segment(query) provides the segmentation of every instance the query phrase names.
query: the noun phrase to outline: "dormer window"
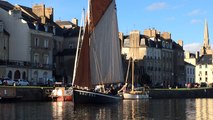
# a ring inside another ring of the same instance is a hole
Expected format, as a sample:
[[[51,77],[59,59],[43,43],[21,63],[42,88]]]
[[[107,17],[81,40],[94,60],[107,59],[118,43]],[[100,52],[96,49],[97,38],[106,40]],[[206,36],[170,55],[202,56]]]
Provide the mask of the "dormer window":
[[[53,34],[56,35],[56,29],[54,25],[53,28]]]
[[[172,49],[172,43],[170,43],[170,49]]]
[[[40,29],[39,28],[39,27],[38,23],[34,23],[35,29],[36,30]]]
[[[163,40],[162,43],[163,48],[165,48],[165,42]]]
[[[48,32],[48,25],[44,25],[45,31],[46,32]]]

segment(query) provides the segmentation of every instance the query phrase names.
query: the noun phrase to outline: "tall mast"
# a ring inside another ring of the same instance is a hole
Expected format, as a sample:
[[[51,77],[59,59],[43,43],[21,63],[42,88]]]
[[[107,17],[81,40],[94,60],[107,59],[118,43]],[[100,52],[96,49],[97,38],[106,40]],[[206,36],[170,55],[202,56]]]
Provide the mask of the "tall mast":
[[[88,0],[88,11],[87,15],[88,13],[87,19],[88,17],[88,26],[90,23],[90,16],[91,12],[90,14],[91,10],[90,12],[91,3],[90,5],[91,1],[92,0]]]
[[[134,89],[134,58],[132,58],[132,90],[131,90],[133,93]]]
[[[84,16],[85,12],[85,10],[83,9],[81,21],[79,33],[77,45],[76,52],[75,60],[73,73],[72,86],[74,85],[74,81],[76,76],[76,70],[78,59],[79,51],[79,47],[81,39],[81,37],[82,25],[85,18],[84,19],[85,14]]]

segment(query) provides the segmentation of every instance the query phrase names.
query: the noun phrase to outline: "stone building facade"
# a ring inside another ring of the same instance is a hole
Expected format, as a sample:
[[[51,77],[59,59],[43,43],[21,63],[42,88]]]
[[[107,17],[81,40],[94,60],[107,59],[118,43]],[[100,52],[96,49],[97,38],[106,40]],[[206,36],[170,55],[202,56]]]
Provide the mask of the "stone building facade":
[[[0,59],[4,61],[8,59],[9,53],[9,34],[6,30],[5,32],[4,25],[4,24],[0,19],[0,44],[1,42],[0,47]]]
[[[201,84],[201,83],[212,84],[213,82],[213,54],[210,43],[209,34],[208,25],[207,20],[205,20],[204,29],[204,35],[203,46],[201,48],[200,53],[202,54],[198,55],[196,67],[196,71],[195,82]]]
[[[0,65],[1,63],[0,68],[0,78],[5,76],[6,72],[6,65],[9,55],[9,33],[4,29],[4,25],[3,21],[0,20]]]
[[[145,30],[144,31],[144,35],[140,34],[140,31],[132,31],[131,30],[130,35],[126,35],[126,36],[121,33],[120,32],[119,37],[121,41],[122,54],[126,54],[126,59],[132,58],[140,61],[140,71],[143,71],[142,72],[138,74],[148,74],[150,77],[152,81],[153,86],[160,85],[164,85],[164,87],[167,87],[168,85],[172,86],[182,82],[183,81],[182,77],[183,76],[184,78],[184,73],[180,78],[179,73],[179,71],[176,71],[175,68],[179,67],[182,69],[179,69],[183,74],[184,72],[184,65],[183,50],[182,46],[177,43],[174,42],[171,38],[171,34],[167,32],[163,32],[161,35],[160,32],[155,29],[147,29]],[[175,55],[179,53],[179,57],[177,61],[175,61]]]
[[[5,72],[3,76],[8,77],[12,79],[26,79],[32,84],[42,84],[42,85],[46,84],[48,79],[52,79],[54,75],[55,71],[54,65],[56,61],[54,55],[58,52],[60,47],[58,46],[60,42],[63,42],[63,36],[61,28],[53,21],[53,8],[46,8],[44,4],[35,5],[31,8],[25,6],[19,5],[13,5],[6,1],[0,1],[0,18],[4,24],[4,28],[9,34],[9,40],[8,38],[9,43],[8,52],[9,50],[7,61],[6,67],[4,69]],[[3,66],[3,64],[0,65]]]
[[[195,83],[196,67],[198,55],[198,52],[197,54],[191,53],[187,51],[185,51],[184,54],[185,67],[185,71],[186,77],[185,79],[187,84],[190,83]]]
[[[196,78],[195,82],[200,84],[203,83],[209,84],[213,83],[213,67],[212,58],[212,54],[206,54],[204,55],[203,55],[198,59],[196,67]]]
[[[195,65],[193,65],[189,63],[185,62],[185,69],[186,79],[185,77],[186,83],[185,81],[186,84],[191,83],[195,83],[195,67],[196,69]]]

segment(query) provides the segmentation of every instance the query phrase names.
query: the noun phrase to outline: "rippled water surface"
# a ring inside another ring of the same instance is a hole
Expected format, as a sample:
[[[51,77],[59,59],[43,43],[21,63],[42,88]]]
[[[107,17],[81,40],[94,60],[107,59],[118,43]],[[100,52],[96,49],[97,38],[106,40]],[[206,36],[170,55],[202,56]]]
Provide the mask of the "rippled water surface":
[[[117,104],[109,105],[80,105],[74,106],[72,102],[26,102],[4,103],[0,103],[0,120],[133,120],[191,120],[213,120],[213,99],[150,99],[148,100],[142,100],[138,101],[134,100],[124,100]]]

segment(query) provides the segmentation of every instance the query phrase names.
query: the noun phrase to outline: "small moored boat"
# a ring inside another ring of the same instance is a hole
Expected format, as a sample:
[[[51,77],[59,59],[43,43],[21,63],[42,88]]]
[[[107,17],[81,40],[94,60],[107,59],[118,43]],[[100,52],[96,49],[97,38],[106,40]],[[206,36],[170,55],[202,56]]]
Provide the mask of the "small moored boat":
[[[64,87],[56,87],[51,93],[49,96],[53,101],[72,101],[72,95],[73,93],[72,88],[67,89]]]
[[[123,98],[126,99],[145,99],[150,98],[148,92],[144,91],[134,91],[132,92],[124,92],[123,94]]]
[[[123,91],[122,96],[123,94],[123,99],[145,99],[150,98],[149,96],[149,92],[147,91],[146,91],[145,87],[141,87],[135,88],[134,83],[135,85],[134,74],[134,60],[135,59],[131,58],[130,57],[127,71],[126,81],[125,85],[117,92],[119,92]],[[128,81],[128,77],[129,71],[131,61],[132,59],[132,82],[131,80],[132,84],[131,82],[132,85],[131,90],[127,90]]]

